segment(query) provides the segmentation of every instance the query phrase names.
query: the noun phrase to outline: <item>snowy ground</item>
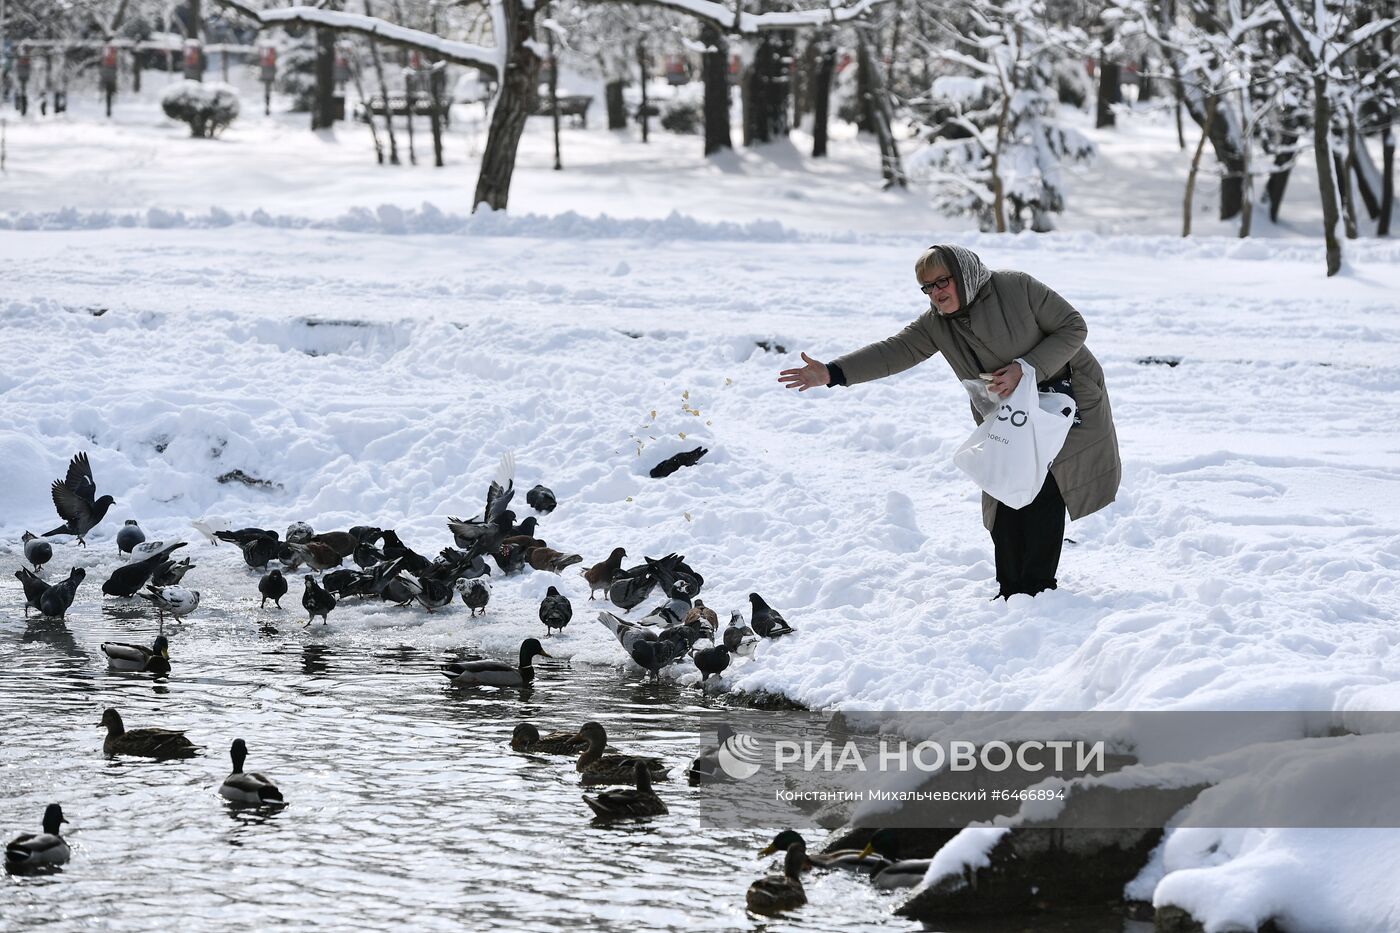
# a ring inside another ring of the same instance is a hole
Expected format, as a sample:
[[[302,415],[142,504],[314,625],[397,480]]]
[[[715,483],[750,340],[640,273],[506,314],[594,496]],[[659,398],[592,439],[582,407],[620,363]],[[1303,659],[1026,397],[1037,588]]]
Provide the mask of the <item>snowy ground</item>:
[[[966,224],[930,215],[918,195],[879,192],[869,145],[846,140],[822,166],[789,149],[700,161],[698,140],[657,133],[651,149],[597,129],[566,137],[566,173],[548,171],[547,121],[530,121],[508,217],[465,220],[475,171],[460,135],[448,170],[374,167],[362,128],[316,136],[287,121],[253,117],[216,142],[182,139],[182,130],[130,105],[111,125],[80,110],[68,121],[9,126],[9,172],[0,181],[0,229],[0,331],[11,359],[0,374],[0,538],[54,525],[46,488],[76,449],[90,451],[100,487],[120,503],[93,543],[104,549],[119,520],[136,516],[156,536],[189,535],[188,519],[216,514],[243,526],[391,524],[426,554],[450,543],[444,516],[475,513],[500,453],[514,449],[521,489],[543,481],[562,503],[540,526],[549,543],[596,560],[619,544],[635,559],[679,550],[706,576],[705,601],[725,614],[757,589],[801,631],[728,674],[731,687],[779,689],[811,705],[890,709],[1395,709],[1400,668],[1400,444],[1387,414],[1400,402],[1400,246],[1371,240],[1348,245],[1349,273],[1326,281],[1317,241],[1274,228],[1270,239],[1176,238],[1178,180],[1158,168],[1180,155],[1144,145],[1170,132],[1153,124],[1099,136],[1105,160],[1057,236],[1000,238],[955,232]],[[802,350],[823,359],[892,333],[920,311],[911,261],[931,241],[955,238],[995,266],[1027,270],[1061,292],[1084,314],[1112,396],[1125,465],[1122,492],[1113,507],[1070,526],[1058,592],[995,604],[991,550],[972,485],[950,463],[971,426],[962,389],[938,359],[880,384],[786,394],[775,377]],[[1315,847],[1294,834],[1241,836],[1215,855],[1173,853],[1172,870],[1225,862],[1174,881],[1229,904],[1227,871],[1285,899],[1305,894],[1249,867],[1289,857],[1324,871],[1332,849],[1374,845],[1356,832]],[[496,588],[518,618],[481,637],[498,651],[518,641],[534,602],[555,577],[530,573]],[[578,663],[621,663],[616,643],[583,616],[559,645]],[[1334,928],[1382,929],[1398,905],[1374,892],[1367,904],[1343,903]],[[698,444],[711,449],[699,466],[656,481],[645,470],[663,456]],[[362,633],[402,623],[347,607],[335,626]],[[277,484],[272,492],[214,480],[232,468]],[[1109,235],[1145,212],[1161,237]],[[1301,219],[1313,192],[1299,177],[1292,204]],[[568,574],[561,584],[578,606],[588,588]],[[1133,170],[1150,156],[1154,171],[1135,189]]]

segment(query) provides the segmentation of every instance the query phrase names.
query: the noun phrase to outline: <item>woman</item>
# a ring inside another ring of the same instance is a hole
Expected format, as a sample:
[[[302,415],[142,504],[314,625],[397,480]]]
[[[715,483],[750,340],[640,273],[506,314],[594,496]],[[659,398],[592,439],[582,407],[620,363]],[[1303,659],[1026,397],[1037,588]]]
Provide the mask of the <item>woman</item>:
[[[1077,400],[1079,414],[1037,497],[1027,506],[1014,510],[983,494],[983,519],[993,538],[1000,598],[1055,589],[1067,510],[1076,520],[1113,502],[1122,475],[1116,436],[1101,366],[1084,344],[1087,327],[1079,313],[1059,295],[1024,272],[988,270],[977,255],[959,246],[937,245],[921,253],[914,267],[921,292],[930,297],[930,309],[896,335],[823,364],[803,354],[804,367],[781,371],[779,382],[802,391],[818,386],[855,385],[901,372],[940,352],[960,380],[977,380],[982,373],[991,373],[990,390],[1006,399],[1023,377],[1017,358],[1029,362],[1040,389],[1065,392]]]

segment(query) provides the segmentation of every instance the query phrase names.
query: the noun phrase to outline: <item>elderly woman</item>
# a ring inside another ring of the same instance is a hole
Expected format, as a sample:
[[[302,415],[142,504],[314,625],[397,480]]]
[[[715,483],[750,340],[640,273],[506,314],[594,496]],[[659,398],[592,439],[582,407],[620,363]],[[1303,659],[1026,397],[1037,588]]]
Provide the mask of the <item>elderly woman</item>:
[[[991,391],[1006,399],[1023,376],[1018,357],[1031,365],[1040,390],[1065,392],[1077,400],[1078,416],[1037,497],[1027,506],[1015,510],[983,494],[983,519],[993,538],[1000,598],[1055,589],[1067,509],[1071,519],[1091,514],[1115,500],[1121,472],[1116,436],[1101,366],[1084,343],[1088,327],[1079,313],[1059,295],[1024,272],[988,270],[977,255],[961,247],[938,244],[921,253],[914,267],[920,290],[930,298],[930,308],[896,335],[823,364],[802,353],[803,367],[781,371],[778,381],[801,392],[817,386],[849,386],[897,374],[941,352],[958,379],[972,381],[989,372]]]

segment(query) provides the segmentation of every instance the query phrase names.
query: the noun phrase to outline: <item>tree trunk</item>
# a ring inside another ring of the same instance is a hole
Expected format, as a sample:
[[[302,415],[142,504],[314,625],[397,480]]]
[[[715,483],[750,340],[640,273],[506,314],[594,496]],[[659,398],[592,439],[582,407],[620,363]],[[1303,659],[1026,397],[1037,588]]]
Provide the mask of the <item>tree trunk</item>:
[[[414,122],[414,100],[416,92],[416,75],[410,74],[405,74],[405,110],[408,151],[410,165],[416,166],[416,156]]]
[[[605,86],[605,100],[607,113],[608,129],[613,130],[627,129],[627,116],[624,95],[624,80],[616,79],[607,82]]]
[[[730,93],[728,81],[728,46],[725,37],[715,25],[706,22],[701,28],[700,41],[710,50],[702,54],[702,70],[704,102],[704,154],[708,156],[721,150],[732,150],[730,119]]]
[[[445,70],[441,65],[431,69],[429,73],[429,82],[432,110],[432,114],[430,123],[434,150],[434,161],[435,167],[444,167],[443,152],[443,141],[442,137],[444,108],[442,104],[445,78]]]
[[[1143,55],[1138,63],[1139,72],[1137,102],[1144,103],[1151,100],[1156,92],[1154,80],[1151,74],[1152,64],[1147,56]]]
[[[1183,201],[1183,237],[1189,237],[1191,232],[1193,200],[1196,181],[1205,144],[1210,135],[1216,114],[1216,104],[1214,96],[1208,96],[1205,103],[1206,115],[1201,137],[1195,150],[1189,171]]]
[[[828,36],[821,39],[818,45],[817,60],[817,69],[813,85],[814,103],[813,136],[813,157],[825,157],[827,153],[830,94],[835,65],[836,51]]]
[[[746,144],[757,142],[765,143],[786,136],[789,128],[788,111],[788,99],[790,88],[788,65],[792,40],[789,31],[765,33],[757,50],[749,76],[750,102],[746,118],[750,125],[746,129]]]
[[[139,94],[141,90],[141,80],[142,74],[141,59],[139,53],[133,53],[132,58],[132,88],[133,92]]]
[[[1394,198],[1393,194],[1394,184],[1395,141],[1392,123],[1387,122],[1383,132],[1383,168],[1380,211],[1377,232],[1377,236],[1389,236],[1390,224]]]
[[[497,39],[508,44],[508,58],[500,83],[474,197],[474,212],[483,204],[494,211],[506,209],[519,140],[535,95],[539,60],[532,47],[536,6],[517,0],[505,0],[503,13],[506,20],[505,35]]]
[[[873,106],[872,80],[870,70],[869,56],[857,54],[857,62],[856,87],[858,103],[856,124],[858,132],[875,132],[875,124]]]
[[[1319,190],[1322,208],[1327,272],[1328,277],[1339,273],[1342,263],[1342,246],[1336,231],[1339,216],[1338,195],[1333,174],[1332,161],[1328,139],[1331,120],[1330,105],[1327,98],[1327,77],[1315,74],[1313,78],[1314,116],[1313,120],[1314,152],[1319,179]]]
[[[636,47],[637,62],[640,75],[641,104],[638,113],[641,130],[641,137],[644,144],[649,142],[650,103],[648,93],[648,58],[644,40],[639,40]]]
[[[380,89],[380,95],[384,102],[385,112],[384,116],[389,144],[389,161],[391,165],[399,165],[400,161],[398,153],[396,137],[392,119],[392,108],[382,66],[382,61],[377,48],[377,42],[371,38],[369,44],[371,59],[374,66]],[[366,16],[373,16],[369,0],[365,0],[364,5]],[[373,113],[367,113],[367,117],[372,121]]]
[[[1359,235],[1355,205],[1355,197],[1351,182],[1352,169],[1350,157],[1344,156],[1342,152],[1333,151],[1333,171],[1341,206],[1341,212],[1344,234],[1347,239],[1357,239]]]
[[[1121,69],[1118,62],[1102,58],[1099,62],[1099,78],[1097,102],[1096,128],[1116,127],[1116,118],[1111,106],[1122,103],[1121,80]]]
[[[907,187],[907,181],[892,130],[893,116],[888,95],[885,90],[882,76],[873,55],[865,29],[858,26],[856,31],[858,58],[863,62],[869,76],[871,91],[869,104],[881,153],[881,167],[886,187]]]
[[[350,67],[350,73],[354,82],[359,99],[364,103],[366,123],[370,130],[378,164],[383,164],[385,160],[383,148],[369,108],[369,97],[365,94],[362,81],[362,75],[358,56],[353,56],[348,63]],[[265,85],[270,96],[271,82]]]
[[[311,130],[330,128],[334,121],[333,97],[334,89],[335,32],[331,29],[318,27],[315,31],[316,41],[315,74],[315,95],[311,113]]]
[[[1270,174],[1266,187],[1266,198],[1269,203],[1270,222],[1277,223],[1292,167],[1292,162],[1296,157],[1295,148],[1299,138],[1298,133],[1285,129],[1281,134],[1282,150],[1275,154],[1275,170]]]
[[[554,151],[554,159],[553,170],[562,171],[560,128],[560,118],[558,104],[557,87],[558,65],[555,49],[554,33],[552,29],[546,29],[547,48],[551,66],[549,72],[548,91],[552,123],[552,128]]]

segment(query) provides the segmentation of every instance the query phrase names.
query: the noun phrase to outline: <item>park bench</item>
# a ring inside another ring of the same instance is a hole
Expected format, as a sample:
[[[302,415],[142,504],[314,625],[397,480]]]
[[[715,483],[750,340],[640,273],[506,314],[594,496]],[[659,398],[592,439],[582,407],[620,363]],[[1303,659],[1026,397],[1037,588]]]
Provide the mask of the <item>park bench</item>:
[[[440,98],[436,103],[431,95],[424,93],[418,93],[412,96],[412,112],[414,116],[432,117],[435,108],[444,123],[450,122],[449,115],[449,100],[445,97]],[[369,122],[371,116],[383,116],[386,112],[385,98],[381,95],[374,95],[366,101],[362,101],[357,108],[356,117],[360,122]],[[409,97],[403,94],[390,94],[388,101],[393,116],[407,116],[409,112]]]
[[[593,98],[588,95],[561,95],[557,97],[558,111],[561,117],[565,116],[570,117],[574,124],[586,129],[587,121],[587,113]],[[552,112],[549,98],[547,93],[537,96],[532,115],[541,116],[548,116]]]

